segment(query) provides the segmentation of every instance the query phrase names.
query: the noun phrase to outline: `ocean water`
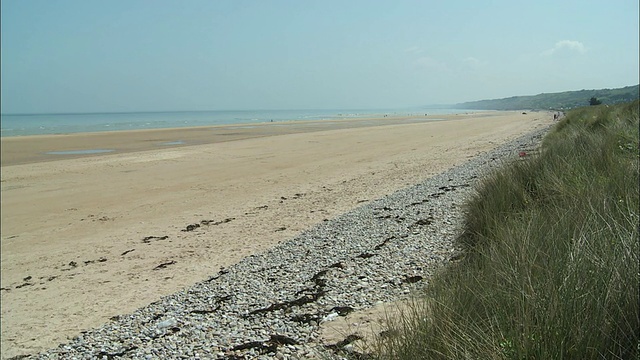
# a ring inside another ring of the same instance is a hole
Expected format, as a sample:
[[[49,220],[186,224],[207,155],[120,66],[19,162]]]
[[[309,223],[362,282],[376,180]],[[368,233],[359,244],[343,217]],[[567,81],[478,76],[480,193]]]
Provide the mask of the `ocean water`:
[[[389,110],[266,110],[244,111],[205,111],[159,112],[107,113],[64,114],[0,114],[1,137],[89,132],[186,127],[222,125],[229,124],[254,124],[275,121],[301,121],[342,119],[384,116],[406,116],[430,114],[447,114],[468,112],[471,110],[441,109],[393,109]]]

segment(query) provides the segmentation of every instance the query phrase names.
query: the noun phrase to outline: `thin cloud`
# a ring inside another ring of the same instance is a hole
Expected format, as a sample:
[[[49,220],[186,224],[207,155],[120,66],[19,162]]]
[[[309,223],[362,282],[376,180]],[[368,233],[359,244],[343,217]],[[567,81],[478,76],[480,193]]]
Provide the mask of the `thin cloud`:
[[[413,47],[406,48],[404,51],[404,52],[414,54],[418,54],[422,53],[422,49],[420,47],[416,46],[411,46]]]
[[[476,68],[482,65],[484,63],[478,59],[474,57],[468,57],[462,60],[468,66],[474,68]]]
[[[562,40],[557,42],[553,48],[543,51],[542,55],[546,56],[550,56],[558,52],[563,51],[569,51],[576,52],[582,54],[586,53],[587,49],[582,42],[571,40]]]

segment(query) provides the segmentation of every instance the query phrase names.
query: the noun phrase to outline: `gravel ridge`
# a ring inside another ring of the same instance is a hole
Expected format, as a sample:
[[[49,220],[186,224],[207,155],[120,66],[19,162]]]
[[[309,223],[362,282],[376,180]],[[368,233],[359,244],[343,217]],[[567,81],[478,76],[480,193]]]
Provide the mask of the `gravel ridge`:
[[[434,271],[451,261],[458,254],[453,242],[460,230],[462,219],[462,206],[472,194],[484,174],[523,154],[533,153],[551,126],[546,126],[518,138],[422,182],[377,200],[366,203],[340,216],[323,222],[265,252],[253,255],[201,282],[143,307],[130,314],[116,316],[107,324],[83,333],[69,342],[39,354],[19,358],[51,359],[297,359],[334,357],[346,341],[329,348],[318,343],[319,324],[350,312],[371,307],[379,303],[397,300],[425,285]]]

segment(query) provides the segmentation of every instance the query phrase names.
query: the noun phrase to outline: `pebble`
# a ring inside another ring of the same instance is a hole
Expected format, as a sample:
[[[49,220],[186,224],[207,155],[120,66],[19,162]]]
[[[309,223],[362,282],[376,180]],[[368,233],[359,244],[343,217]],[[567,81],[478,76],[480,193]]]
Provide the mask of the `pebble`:
[[[461,165],[383,198],[366,203],[338,217],[320,223],[297,236],[265,252],[251,256],[203,281],[87,332],[68,343],[29,357],[34,359],[111,358],[128,359],[173,358],[191,358],[216,359],[235,358],[258,359],[341,358],[339,354],[319,343],[319,323],[335,319],[339,314],[335,307],[350,307],[358,311],[386,302],[398,300],[419,289],[436,270],[450,262],[457,253],[453,242],[461,227],[461,205],[470,196],[483,175],[511,159],[517,159],[519,151],[536,147],[549,128],[543,128],[475,157]],[[404,281],[410,277],[419,281]]]

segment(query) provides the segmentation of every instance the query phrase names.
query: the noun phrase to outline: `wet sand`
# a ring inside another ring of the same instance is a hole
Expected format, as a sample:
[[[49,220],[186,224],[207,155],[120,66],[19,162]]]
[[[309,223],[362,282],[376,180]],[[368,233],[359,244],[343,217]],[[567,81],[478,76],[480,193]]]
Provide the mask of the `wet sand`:
[[[229,126],[11,138],[2,138],[1,192],[2,308],[2,358],[32,353],[54,346],[107,321],[112,316],[127,313],[207,277],[249,255],[264,250],[290,238],[314,224],[443,171],[508,140],[553,122],[551,113],[496,112],[467,115],[436,116],[440,121],[427,121],[423,118],[365,119],[343,121]],[[110,153],[82,155],[51,155],[46,152],[89,150],[96,149],[115,150]],[[211,224],[195,231],[182,231],[205,219]]]
[[[92,156],[99,154],[113,154],[217,143],[289,134],[305,133],[329,130],[348,129],[395,124],[410,124],[428,121],[439,121],[455,118],[451,116],[401,116],[403,117],[367,118],[344,120],[302,121],[194,127],[124,131],[115,131],[88,133],[30,136],[26,137],[1,137],[2,146],[1,161],[2,166],[14,165]]]

